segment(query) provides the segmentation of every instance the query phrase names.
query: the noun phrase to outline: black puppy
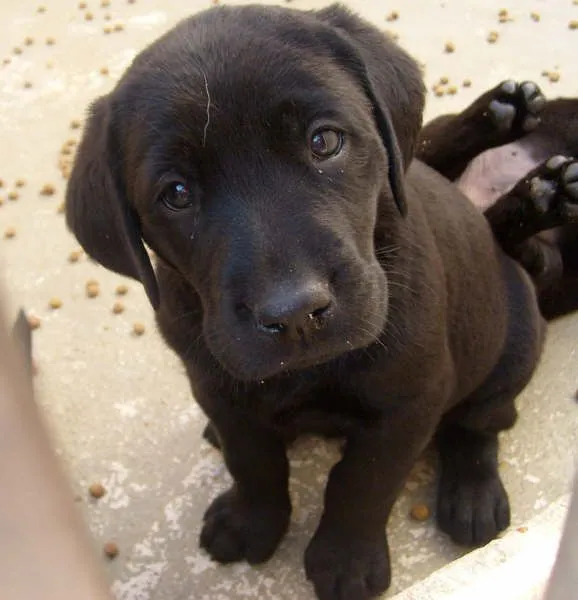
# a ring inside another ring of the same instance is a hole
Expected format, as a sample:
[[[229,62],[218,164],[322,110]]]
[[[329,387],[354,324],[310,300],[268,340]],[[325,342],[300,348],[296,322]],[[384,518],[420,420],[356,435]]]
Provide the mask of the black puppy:
[[[516,422],[515,398],[530,379],[540,356],[544,329],[530,277],[497,246],[487,221],[454,184],[412,157],[421,125],[425,91],[416,62],[375,28],[337,5],[314,13],[262,6],[216,7],[183,22],[139,55],[112,93],[94,103],[68,187],[67,222],[89,255],[110,269],[142,281],[155,308],[161,333],[185,364],[196,399],[211,420],[235,484],[212,503],[205,516],[200,543],[218,561],[262,562],[271,556],[290,523],[286,440],[308,431],[346,436],[345,454],[329,475],[322,519],[305,555],[306,572],[322,600],[370,598],[389,587],[390,571],[385,527],[393,504],[412,465],[433,437],[442,456],[437,521],[456,542],[485,544],[509,524],[509,504],[497,470],[498,433]],[[158,256],[155,274],[143,242]]]
[[[502,248],[524,265],[536,284],[539,302],[543,315],[550,319],[578,310],[578,98],[559,98],[547,102],[533,82],[518,83],[508,80],[482,95],[460,114],[437,117],[421,130],[416,156],[455,182],[485,214]]]

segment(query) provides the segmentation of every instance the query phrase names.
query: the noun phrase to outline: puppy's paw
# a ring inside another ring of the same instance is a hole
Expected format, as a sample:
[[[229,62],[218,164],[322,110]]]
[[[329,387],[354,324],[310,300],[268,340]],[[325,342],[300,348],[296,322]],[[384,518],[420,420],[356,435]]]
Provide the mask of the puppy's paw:
[[[374,539],[350,539],[331,532],[322,533],[318,530],[305,552],[305,567],[307,578],[313,583],[317,597],[321,600],[365,600],[380,595],[390,586],[391,576],[388,547],[385,533],[376,535]]]
[[[513,193],[524,202],[524,207],[527,218],[533,218],[540,229],[545,229],[578,221],[578,160],[570,159],[560,155],[552,157],[532,171],[514,187]]]
[[[487,115],[490,119],[496,132],[508,139],[516,138],[535,129],[540,123],[540,114],[546,103],[546,99],[537,84],[529,81],[518,83],[513,80],[506,80],[489,92],[484,100],[488,102],[487,107]]]
[[[498,474],[496,474],[467,479],[456,479],[452,474],[441,478],[438,494],[437,519],[439,528],[450,536],[452,540],[458,544],[468,546],[480,546],[484,545],[493,539],[510,524],[510,509],[507,494]]]
[[[255,503],[242,499],[234,487],[216,498],[206,511],[200,538],[200,546],[208,552],[213,559],[221,563],[227,563],[245,560],[252,564],[264,562],[269,559],[277,547],[288,527],[291,509],[289,499],[275,501]]]

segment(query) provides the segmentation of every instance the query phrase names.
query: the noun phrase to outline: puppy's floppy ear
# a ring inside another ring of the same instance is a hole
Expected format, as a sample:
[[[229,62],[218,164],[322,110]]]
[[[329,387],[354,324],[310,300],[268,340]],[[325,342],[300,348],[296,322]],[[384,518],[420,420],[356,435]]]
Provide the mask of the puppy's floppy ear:
[[[403,181],[404,174],[411,161],[422,121],[425,101],[425,89],[420,71],[415,61],[397,45],[383,34],[340,5],[333,5],[314,14],[324,25],[317,34],[331,51],[334,58],[358,80],[372,105],[376,124],[389,158],[389,182],[399,211],[404,216],[407,211]]]
[[[140,224],[137,213],[129,204],[126,195],[122,175],[122,160],[108,97],[102,97],[91,105],[87,127],[77,153],[67,188],[65,209],[67,225],[88,255],[108,269],[142,282],[150,302],[155,310],[159,307],[159,289],[152,265],[143,243]]]

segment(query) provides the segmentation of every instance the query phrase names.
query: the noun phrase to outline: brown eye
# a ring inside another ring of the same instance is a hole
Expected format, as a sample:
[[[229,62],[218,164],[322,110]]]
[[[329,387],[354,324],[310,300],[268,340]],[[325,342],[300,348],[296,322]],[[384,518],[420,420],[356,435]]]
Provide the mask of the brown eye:
[[[312,136],[310,142],[310,149],[315,158],[323,160],[335,156],[341,151],[343,144],[343,133],[341,132],[330,129],[323,129],[315,132]]]
[[[182,210],[192,206],[194,200],[192,191],[189,187],[182,183],[172,183],[167,189],[163,195],[162,200],[167,207],[173,210]]]

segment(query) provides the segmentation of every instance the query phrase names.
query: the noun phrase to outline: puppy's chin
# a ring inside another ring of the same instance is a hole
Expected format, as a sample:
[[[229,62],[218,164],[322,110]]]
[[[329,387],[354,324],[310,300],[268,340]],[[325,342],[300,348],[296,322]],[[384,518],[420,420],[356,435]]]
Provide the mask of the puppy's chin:
[[[315,340],[291,342],[282,339],[280,333],[278,337],[264,334],[249,326],[237,325],[231,335],[219,335],[220,327],[208,327],[205,338],[210,351],[223,368],[235,379],[248,382],[265,380],[280,374],[308,369],[333,361],[353,351],[369,346],[378,340],[385,326],[387,315],[387,301],[385,296],[382,301],[373,305],[374,309],[365,313],[365,317],[349,319],[340,326],[327,326]]]

